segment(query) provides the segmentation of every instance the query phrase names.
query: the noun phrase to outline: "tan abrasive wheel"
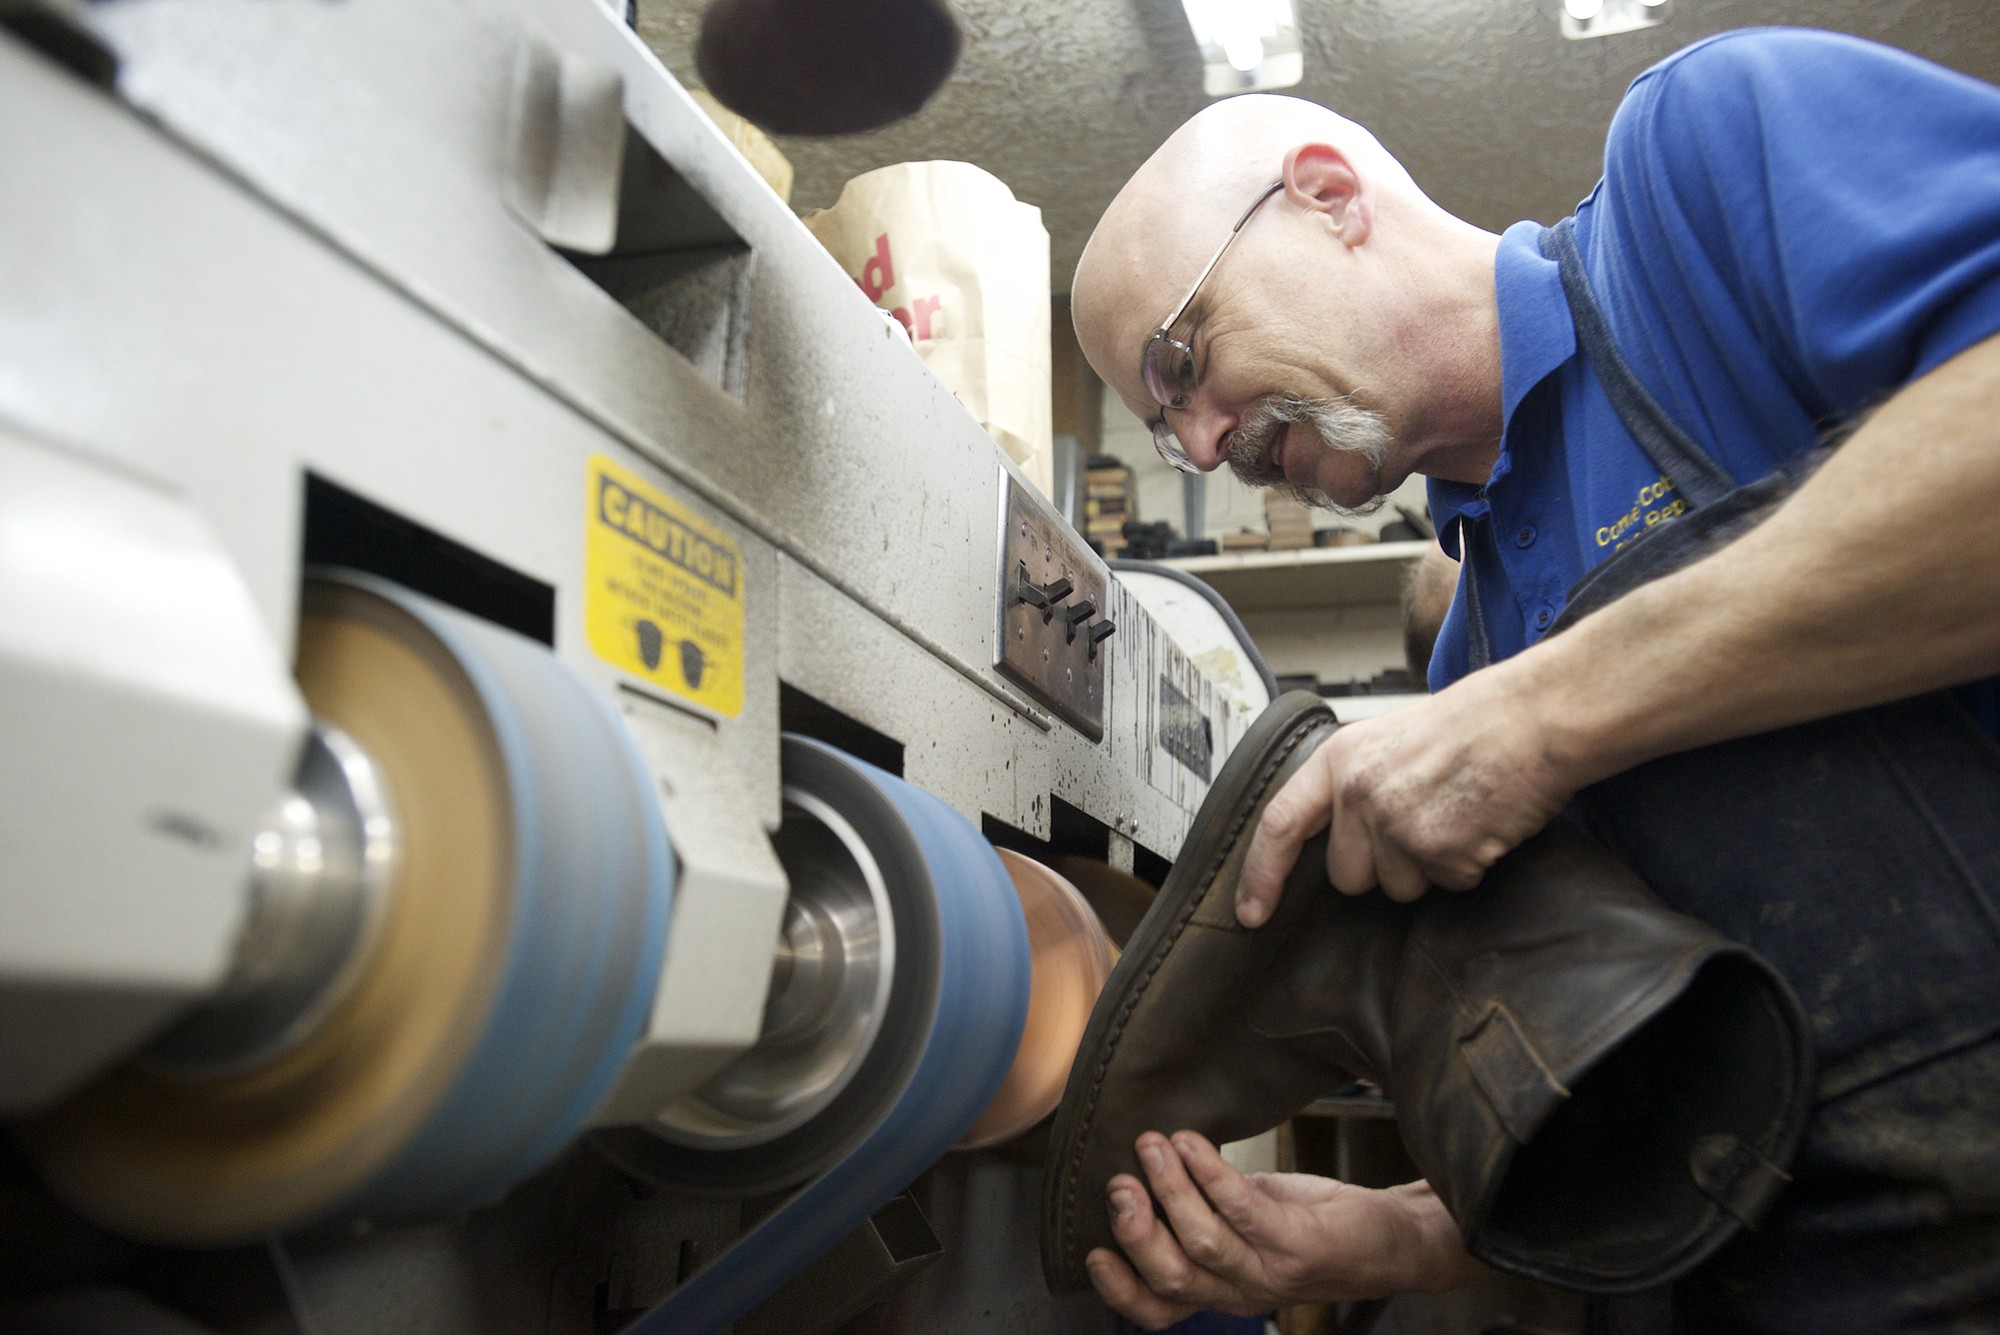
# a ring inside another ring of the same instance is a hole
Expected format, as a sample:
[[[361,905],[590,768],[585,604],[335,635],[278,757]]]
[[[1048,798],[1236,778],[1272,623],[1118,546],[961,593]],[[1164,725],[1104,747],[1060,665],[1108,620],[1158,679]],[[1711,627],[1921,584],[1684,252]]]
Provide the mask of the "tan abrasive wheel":
[[[364,748],[386,779],[398,827],[400,854],[380,931],[351,991],[310,1038],[258,1069],[209,1079],[174,1075],[137,1058],[23,1129],[23,1141],[53,1189],[97,1221],[128,1235],[171,1244],[215,1244],[251,1239],[317,1220],[351,1196],[406,1145],[456,1076],[490,1006],[505,944],[515,871],[504,767],[490,721],[464,671],[409,612],[361,588],[317,582],[309,586],[300,621],[297,678],[310,707]]]

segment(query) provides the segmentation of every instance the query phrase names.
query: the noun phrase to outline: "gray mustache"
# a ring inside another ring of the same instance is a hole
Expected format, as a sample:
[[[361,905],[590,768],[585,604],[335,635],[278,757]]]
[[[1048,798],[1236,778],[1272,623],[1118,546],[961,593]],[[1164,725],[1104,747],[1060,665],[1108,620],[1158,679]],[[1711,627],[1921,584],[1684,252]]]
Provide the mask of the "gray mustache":
[[[1336,504],[1320,490],[1291,483],[1270,462],[1266,453],[1279,431],[1289,424],[1303,422],[1331,449],[1360,456],[1375,468],[1381,467],[1393,438],[1382,414],[1344,400],[1318,399],[1292,394],[1276,394],[1259,401],[1231,434],[1227,454],[1231,471],[1248,486],[1279,489],[1307,506],[1348,514],[1364,514],[1380,506],[1381,496],[1355,510]]]

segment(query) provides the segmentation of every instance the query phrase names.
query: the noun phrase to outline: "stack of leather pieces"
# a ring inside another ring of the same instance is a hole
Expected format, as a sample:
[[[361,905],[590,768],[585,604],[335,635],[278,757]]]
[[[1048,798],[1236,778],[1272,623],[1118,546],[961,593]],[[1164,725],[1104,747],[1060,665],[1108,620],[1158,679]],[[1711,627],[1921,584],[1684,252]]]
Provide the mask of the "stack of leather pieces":
[[[1503,1270],[1588,1293],[1633,1292],[1675,1279],[1760,1216],[1782,1186],[1809,1110],[1813,1068],[1804,1015],[1780,976],[1748,949],[1662,906],[1634,876],[1582,833],[1561,820],[1501,860],[1472,892],[1430,894],[1413,904],[1336,893],[1324,878],[1325,838],[1307,844],[1273,917],[1253,932],[1235,921],[1235,889],[1251,834],[1267,802],[1338,725],[1317,696],[1296,692],[1276,700],[1237,746],[1213,786],[1159,895],[1135,930],[1092,1013],[1053,1127],[1043,1195],[1042,1258],[1052,1292],[1085,1287],[1084,1258],[1094,1246],[1114,1247],[1104,1198],[1107,1181],[1121,1171],[1144,1179],[1133,1145],[1140,1132],[1194,1130],[1221,1144],[1263,1132],[1359,1078],[1374,1082],[1392,1098],[1405,1147],[1459,1225],[1470,1254]]]

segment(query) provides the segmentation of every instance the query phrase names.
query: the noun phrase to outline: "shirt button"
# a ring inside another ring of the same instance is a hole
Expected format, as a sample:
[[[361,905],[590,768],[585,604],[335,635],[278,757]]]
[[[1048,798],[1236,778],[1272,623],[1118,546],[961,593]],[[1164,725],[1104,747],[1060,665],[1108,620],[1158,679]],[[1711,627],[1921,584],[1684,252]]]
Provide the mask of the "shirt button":
[[[1537,629],[1546,629],[1554,618],[1551,609],[1543,608],[1536,613],[1534,623]]]
[[[1517,547],[1526,548],[1532,545],[1537,537],[1537,530],[1532,525],[1523,527],[1515,534],[1515,540]]]

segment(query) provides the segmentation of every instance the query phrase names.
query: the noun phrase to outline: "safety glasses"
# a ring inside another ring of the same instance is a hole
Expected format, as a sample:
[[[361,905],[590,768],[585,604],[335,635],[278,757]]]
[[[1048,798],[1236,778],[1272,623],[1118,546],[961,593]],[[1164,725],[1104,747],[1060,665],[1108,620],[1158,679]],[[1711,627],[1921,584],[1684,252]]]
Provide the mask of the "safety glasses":
[[[1269,185],[1243,213],[1182,300],[1150,336],[1142,352],[1142,378],[1155,402],[1163,409],[1183,410],[1191,403],[1199,383],[1193,348],[1170,333],[1258,207],[1284,187],[1281,179]],[[1150,425],[1156,449],[1165,461],[1182,472],[1197,472],[1198,467],[1176,437],[1163,414]]]

